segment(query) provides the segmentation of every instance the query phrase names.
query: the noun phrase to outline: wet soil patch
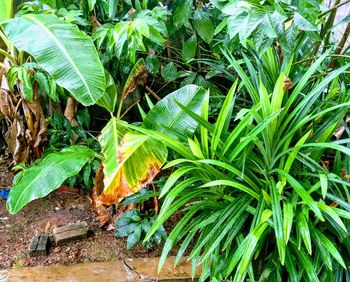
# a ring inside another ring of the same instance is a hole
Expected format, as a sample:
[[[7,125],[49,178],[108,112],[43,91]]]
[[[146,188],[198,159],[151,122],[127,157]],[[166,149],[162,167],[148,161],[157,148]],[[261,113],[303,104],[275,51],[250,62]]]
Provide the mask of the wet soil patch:
[[[0,269],[13,267],[36,266],[93,262],[102,262],[133,257],[156,257],[160,255],[162,248],[158,246],[150,250],[145,250],[139,245],[130,250],[126,250],[126,240],[114,237],[114,231],[100,230],[96,216],[92,210],[91,200],[87,191],[81,191],[77,194],[59,194],[54,192],[44,198],[32,202],[23,209],[17,215],[10,215],[6,209],[6,201],[0,198]],[[34,235],[45,234],[52,236],[52,232],[53,228],[79,221],[86,221],[90,229],[88,238],[58,246],[53,245],[49,250],[49,255],[40,257],[30,257],[28,247]],[[0,189],[10,186],[12,177],[14,177],[8,171],[6,175],[0,174]],[[177,220],[171,220],[165,227],[169,232]]]

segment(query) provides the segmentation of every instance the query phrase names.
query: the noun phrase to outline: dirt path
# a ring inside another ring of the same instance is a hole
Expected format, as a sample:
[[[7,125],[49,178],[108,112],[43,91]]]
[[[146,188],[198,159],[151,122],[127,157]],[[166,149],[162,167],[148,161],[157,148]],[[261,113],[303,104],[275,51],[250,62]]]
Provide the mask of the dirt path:
[[[78,194],[61,194],[53,193],[43,199],[37,200],[28,205],[15,216],[9,215],[6,209],[6,201],[0,198],[0,269],[3,268],[27,266],[41,266],[57,264],[67,264],[83,262],[93,262],[110,261],[118,259],[123,259],[127,257],[154,257],[160,255],[160,248],[148,251],[139,246],[131,250],[126,250],[126,244],[124,239],[115,239],[113,231],[106,231],[99,229],[96,217],[91,208],[90,198],[86,192],[81,192]],[[51,247],[48,257],[31,258],[28,254],[28,247],[32,236],[45,233],[51,235],[53,228],[79,221],[87,221],[91,232],[88,238],[80,241],[69,243],[60,247]],[[11,175],[0,173],[0,188],[10,186]]]

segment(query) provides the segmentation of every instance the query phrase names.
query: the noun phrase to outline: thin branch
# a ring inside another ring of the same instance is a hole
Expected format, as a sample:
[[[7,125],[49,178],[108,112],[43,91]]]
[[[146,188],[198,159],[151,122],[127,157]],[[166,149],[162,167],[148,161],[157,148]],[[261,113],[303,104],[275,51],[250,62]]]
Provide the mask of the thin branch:
[[[344,45],[345,45],[350,34],[350,22],[348,23],[342,38],[338,45],[336,50],[335,53],[336,54],[341,54],[342,49],[343,51]]]
[[[135,106],[141,102],[141,98],[139,99],[126,109],[122,115],[121,113],[120,119],[121,119]],[[147,96],[151,94],[149,93],[146,94]]]
[[[316,44],[310,56],[311,57],[315,56],[317,53],[318,52],[324,38],[324,48],[325,50],[325,46],[329,43],[327,43],[329,39],[330,35],[330,33],[328,33],[329,30],[333,25],[336,15],[338,6],[340,2],[340,0],[336,0],[333,7],[333,8],[327,11],[331,12],[325,24],[322,28],[320,32],[320,36],[321,40],[318,42]]]
[[[160,101],[161,99],[155,92],[146,85],[145,87],[148,92],[156,99],[158,100],[156,101]]]
[[[334,10],[335,10],[344,5],[348,3],[350,3],[350,0],[346,0],[345,2],[341,3],[340,3],[337,5],[336,5],[330,9],[319,15],[319,18],[321,18]]]
[[[291,65],[295,65],[300,64],[310,61],[311,61],[318,58],[319,57],[314,56],[314,57],[309,58],[295,62]],[[340,57],[350,59],[350,56],[349,55],[341,54],[332,54],[328,56],[333,57]]]

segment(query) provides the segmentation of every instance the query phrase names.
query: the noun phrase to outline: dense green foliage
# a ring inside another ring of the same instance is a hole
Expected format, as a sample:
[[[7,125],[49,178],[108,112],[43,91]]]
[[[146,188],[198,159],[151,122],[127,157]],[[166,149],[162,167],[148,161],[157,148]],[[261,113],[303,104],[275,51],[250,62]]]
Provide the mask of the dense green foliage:
[[[32,152],[40,144],[45,148],[43,160],[31,165],[18,176],[9,197],[8,210],[14,214],[32,200],[45,196],[75,174],[87,184],[99,161],[103,168],[102,183],[97,175],[94,187],[103,186],[97,200],[98,204],[112,205],[122,201],[128,206],[131,197],[142,194],[137,192],[150,184],[158,186],[162,206],[158,216],[151,217],[147,212],[135,210],[126,212],[116,223],[116,236],[128,237],[128,248],[145,237],[143,244],[147,247],[166,238],[162,225],[173,214],[181,214],[182,218],[168,236],[163,249],[160,268],[171,249],[178,245],[177,263],[187,251],[195,269],[202,265],[201,281],[244,281],[248,279],[254,281],[343,281],[349,279],[350,253],[350,199],[349,188],[350,160],[348,116],[350,103],[349,76],[350,61],[348,39],[350,31],[348,17],[343,20],[347,26],[338,41],[333,39],[336,11],[344,4],[337,1],[332,9],[315,0],[245,1],[228,0],[184,1],[35,0],[23,3],[14,19],[3,23],[0,36],[8,48],[0,51],[7,61],[0,65],[5,71],[9,86],[5,94],[22,97],[24,105],[43,107],[42,112],[56,112],[48,119],[48,143],[42,142],[45,126],[41,123],[40,130],[34,130],[23,106],[26,123],[32,139],[28,141]],[[21,125],[17,118],[0,107],[4,120]],[[102,114],[104,120],[101,132],[85,132],[97,123]],[[157,182],[153,180],[163,168],[167,181]],[[43,100],[57,106],[46,109]],[[74,109],[76,101],[81,103],[79,113]],[[65,107],[65,118],[56,108]],[[18,150],[12,150],[15,160],[19,159]],[[36,121],[40,115],[32,109]],[[43,177],[42,170],[51,178]]]
[[[129,249],[136,245],[138,242],[142,242],[148,232],[151,228],[154,223],[154,217],[153,217],[147,213],[143,214],[137,210],[129,210],[124,213],[117,219],[115,223],[116,229],[115,236],[123,238],[123,237],[127,237],[127,248]],[[163,226],[160,226],[148,240],[143,242],[142,245],[144,248],[148,249],[152,248],[154,244],[158,245],[165,241],[167,234]]]

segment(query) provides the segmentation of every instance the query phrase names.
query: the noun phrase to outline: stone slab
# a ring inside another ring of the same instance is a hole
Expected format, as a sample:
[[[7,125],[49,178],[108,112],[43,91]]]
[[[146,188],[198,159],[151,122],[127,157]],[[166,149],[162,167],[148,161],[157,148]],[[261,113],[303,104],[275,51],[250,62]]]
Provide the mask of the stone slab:
[[[78,222],[76,223],[70,224],[62,227],[56,228],[53,229],[53,235],[55,242],[56,245],[61,245],[68,242],[80,239],[86,238],[89,230],[88,226],[86,222]]]
[[[49,242],[50,244],[49,237],[46,235],[38,235],[33,237],[29,246],[29,255],[32,257],[42,256],[46,256],[48,254]]]
[[[134,258],[111,262],[89,263],[64,266],[32,267],[13,269],[0,270],[0,281],[7,282],[27,281],[44,282],[59,281],[80,282],[106,282],[110,281],[123,282],[182,282],[193,281],[191,278],[191,264],[186,262],[186,259],[181,260],[179,267],[174,269],[173,267],[175,258],[168,258],[160,274],[157,273],[157,269],[159,258],[150,258],[146,259],[138,258]],[[196,276],[200,273],[198,269]]]
[[[82,222],[79,222],[68,224],[64,226],[60,227],[56,227],[53,229],[53,233],[56,234],[57,234],[72,230],[77,229],[83,228],[87,228],[88,226],[86,222],[84,221],[80,221]]]

